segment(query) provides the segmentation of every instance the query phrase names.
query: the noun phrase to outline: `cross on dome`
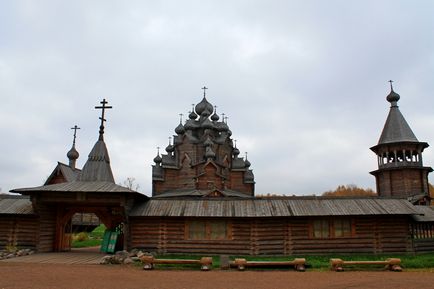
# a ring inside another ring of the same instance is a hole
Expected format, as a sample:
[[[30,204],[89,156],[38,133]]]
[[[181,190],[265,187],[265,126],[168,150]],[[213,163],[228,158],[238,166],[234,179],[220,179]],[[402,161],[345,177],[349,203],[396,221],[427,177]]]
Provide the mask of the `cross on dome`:
[[[204,92],[204,97],[206,97],[206,90],[208,89],[205,85],[202,89]]]
[[[75,146],[76,140],[76,133],[78,129],[82,129],[80,128],[76,125],[70,129],[73,129],[74,130],[73,141],[73,146]]]
[[[104,128],[104,121],[106,121],[105,117],[104,119],[105,114],[105,110],[108,109],[112,109],[112,106],[107,106],[105,105],[109,103],[105,100],[107,99],[103,99],[103,101],[99,102],[103,105],[101,106],[95,106],[95,109],[101,109],[102,111],[102,115],[98,118],[102,121],[101,122],[99,133],[99,140],[103,140]]]

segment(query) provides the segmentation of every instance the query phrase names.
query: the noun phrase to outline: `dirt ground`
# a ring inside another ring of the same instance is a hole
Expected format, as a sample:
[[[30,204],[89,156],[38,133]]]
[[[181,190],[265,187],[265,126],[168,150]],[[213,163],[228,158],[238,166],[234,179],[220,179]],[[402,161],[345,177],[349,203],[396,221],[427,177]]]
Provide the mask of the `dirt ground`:
[[[0,263],[0,289],[18,288],[23,289],[27,288],[38,289],[47,288],[72,289],[91,289],[95,288],[114,289],[124,288],[129,289],[141,288],[158,289],[202,289],[213,288],[217,289],[294,288],[312,289],[331,288],[335,289],[348,288],[378,288],[409,289],[434,288],[434,271],[420,272],[390,272],[386,271],[354,272],[305,272],[283,271],[247,271],[243,272],[214,270],[209,272],[193,271],[164,270],[145,271],[138,267],[119,265],[71,265],[15,263]]]

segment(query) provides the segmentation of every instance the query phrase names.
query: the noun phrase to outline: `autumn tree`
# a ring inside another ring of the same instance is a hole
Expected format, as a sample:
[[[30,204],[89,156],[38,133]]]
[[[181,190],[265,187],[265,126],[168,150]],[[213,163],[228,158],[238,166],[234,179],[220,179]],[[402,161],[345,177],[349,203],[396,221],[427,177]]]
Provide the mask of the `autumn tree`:
[[[331,191],[327,191],[322,194],[322,196],[377,196],[377,195],[373,190],[369,188],[365,189],[357,186],[353,184],[348,184],[350,185],[339,185],[336,189]]]

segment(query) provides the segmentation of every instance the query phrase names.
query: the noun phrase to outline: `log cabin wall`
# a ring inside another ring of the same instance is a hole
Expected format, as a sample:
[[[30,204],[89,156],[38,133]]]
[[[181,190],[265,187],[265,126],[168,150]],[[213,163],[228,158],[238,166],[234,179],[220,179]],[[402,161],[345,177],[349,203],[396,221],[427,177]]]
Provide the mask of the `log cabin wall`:
[[[193,240],[188,238],[188,223],[192,220],[203,220],[210,223],[217,218],[158,218],[150,217],[146,218],[134,217],[130,218],[132,242],[131,247],[144,249],[148,251],[164,254],[173,253],[196,254],[262,255],[301,255],[339,253],[371,253],[378,254],[382,253],[409,252],[413,251],[408,218],[404,216],[389,217],[385,216],[348,217],[351,223],[351,235],[343,237],[314,238],[312,225],[315,220],[327,220],[331,225],[336,218],[305,217],[301,218],[221,218],[217,220],[227,222],[230,231],[227,239],[213,240]],[[330,230],[334,229],[330,224]]]
[[[54,249],[55,240],[56,232],[56,208],[53,206],[43,205],[39,204],[36,210],[39,216],[39,235],[36,237],[38,238],[37,249],[38,252],[52,252]]]
[[[30,248],[35,249],[37,245],[38,232],[39,228],[39,221],[37,217],[33,215],[2,215],[0,219],[0,249],[3,249],[7,247],[26,248]]]

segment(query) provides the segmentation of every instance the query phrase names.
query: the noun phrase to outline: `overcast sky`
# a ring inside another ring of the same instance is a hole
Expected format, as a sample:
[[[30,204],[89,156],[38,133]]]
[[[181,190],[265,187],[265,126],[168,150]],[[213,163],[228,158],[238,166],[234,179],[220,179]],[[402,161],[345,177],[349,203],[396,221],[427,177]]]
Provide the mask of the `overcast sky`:
[[[59,161],[67,163],[66,154],[72,143],[72,125],[80,126],[76,147],[80,154],[77,167],[82,167],[98,136],[99,112],[93,108],[105,97],[114,108],[108,112],[105,137],[116,182],[121,183],[128,177],[134,177],[140,186],[139,191],[149,195],[151,191],[151,167],[157,146],[165,147],[179,121],[179,113],[186,114],[193,104],[201,101],[203,85],[208,86],[207,99],[229,117],[228,122],[241,152],[248,151],[255,177],[257,194],[320,194],[341,184],[354,184],[375,189],[375,178],[368,173],[377,168],[376,155],[368,149],[377,143],[389,109],[389,103],[384,99],[390,90],[388,80],[393,78],[395,91],[401,95],[400,108],[419,140],[434,144],[434,1],[428,1],[195,1],[11,1],[0,1],[0,186],[4,192],[14,188],[41,185]],[[430,147],[424,151],[424,165],[434,166],[434,148]]]

